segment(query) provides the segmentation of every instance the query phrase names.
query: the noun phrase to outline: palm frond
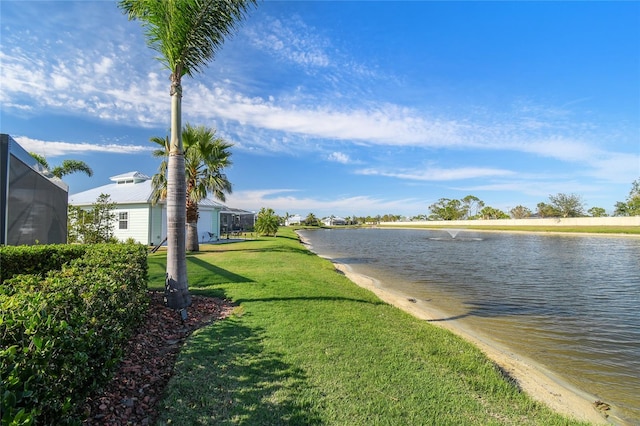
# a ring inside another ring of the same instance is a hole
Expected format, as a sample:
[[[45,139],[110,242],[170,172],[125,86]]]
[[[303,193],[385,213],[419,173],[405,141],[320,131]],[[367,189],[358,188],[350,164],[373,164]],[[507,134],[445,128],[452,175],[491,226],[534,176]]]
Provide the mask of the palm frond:
[[[41,165],[44,169],[49,170],[49,165],[45,157],[33,152],[28,153]]]
[[[82,172],[90,177],[94,174],[92,170],[85,162],[77,160],[64,160],[60,166],[55,166],[51,172],[55,177],[61,178],[66,175],[78,172]]]
[[[187,75],[191,76],[202,71],[223,43],[226,37],[232,34],[251,6],[257,4],[255,0],[120,0],[119,6],[130,20],[141,20],[144,28],[148,46],[161,55],[158,59],[178,78]]]

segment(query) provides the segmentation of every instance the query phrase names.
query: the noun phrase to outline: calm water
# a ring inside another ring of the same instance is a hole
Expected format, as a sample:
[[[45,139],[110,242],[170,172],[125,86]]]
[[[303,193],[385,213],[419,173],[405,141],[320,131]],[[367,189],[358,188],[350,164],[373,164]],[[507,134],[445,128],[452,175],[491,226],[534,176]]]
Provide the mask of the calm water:
[[[537,234],[460,232],[454,240],[446,231],[369,229],[333,230],[302,231],[316,253],[348,265],[356,272],[378,279],[383,287],[392,288],[414,298],[427,301],[446,313],[446,319],[457,319],[517,353],[524,354],[560,376],[572,385],[612,405],[612,420],[622,424],[640,424],[640,239],[593,236],[542,235]]]

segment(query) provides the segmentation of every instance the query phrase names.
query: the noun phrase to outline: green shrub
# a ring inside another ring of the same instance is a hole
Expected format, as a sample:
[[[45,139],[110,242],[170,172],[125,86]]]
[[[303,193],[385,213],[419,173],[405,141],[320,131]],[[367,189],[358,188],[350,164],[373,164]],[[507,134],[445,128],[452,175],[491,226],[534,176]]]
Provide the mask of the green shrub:
[[[84,255],[63,266],[59,271],[50,271],[45,278],[34,275],[17,275],[0,286],[0,376],[2,380],[2,424],[68,424],[77,423],[78,410],[91,390],[108,380],[121,355],[122,348],[131,332],[141,319],[146,307],[147,264],[145,247],[140,245],[104,244],[84,247]]]
[[[86,246],[78,245],[36,245],[34,246],[0,246],[0,283],[18,274],[45,274],[51,270],[57,270],[61,269],[62,265],[82,256],[86,250]]]

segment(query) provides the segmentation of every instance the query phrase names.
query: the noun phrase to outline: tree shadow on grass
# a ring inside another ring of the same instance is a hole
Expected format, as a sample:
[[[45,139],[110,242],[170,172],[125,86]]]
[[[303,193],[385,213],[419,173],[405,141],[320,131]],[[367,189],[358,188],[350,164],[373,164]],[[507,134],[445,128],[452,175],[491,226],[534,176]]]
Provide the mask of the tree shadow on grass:
[[[246,277],[216,266],[193,255],[187,255],[187,266],[189,273],[189,291],[195,294],[201,294],[205,296],[225,298],[223,290],[211,287],[219,284],[230,283],[249,283],[254,281]],[[166,265],[166,260],[161,258],[149,258],[150,269],[149,278],[150,288],[160,289],[164,289],[164,285]]]
[[[240,298],[235,301],[238,305],[248,302],[271,302],[294,301],[334,301],[355,302],[376,305],[384,305],[388,304],[380,300],[371,300],[357,299],[345,297],[327,296],[314,296],[310,297],[302,296],[300,297],[277,297],[255,298]]]
[[[229,248],[218,250],[215,252],[231,252],[236,251],[250,253],[262,253],[266,252],[271,253],[291,253],[302,254],[310,256],[315,256],[315,254],[309,250],[303,247],[272,247],[254,248],[250,248],[244,247],[236,248],[229,246]]]
[[[187,265],[189,272],[189,282],[190,286],[195,287],[209,286],[217,284],[228,283],[239,283],[254,282],[251,279],[234,273],[222,268],[216,266],[195,256],[187,256]]]
[[[277,235],[276,238],[287,239],[298,241],[300,241],[299,235],[298,237],[297,234],[293,236]]]
[[[310,398],[300,398],[311,386],[304,371],[285,362],[282,355],[264,347],[262,343],[262,330],[250,328],[243,324],[241,318],[231,317],[199,331],[193,335],[183,350],[177,365],[175,376],[171,381],[163,405],[158,424],[232,424],[259,425],[319,425],[323,423]]]

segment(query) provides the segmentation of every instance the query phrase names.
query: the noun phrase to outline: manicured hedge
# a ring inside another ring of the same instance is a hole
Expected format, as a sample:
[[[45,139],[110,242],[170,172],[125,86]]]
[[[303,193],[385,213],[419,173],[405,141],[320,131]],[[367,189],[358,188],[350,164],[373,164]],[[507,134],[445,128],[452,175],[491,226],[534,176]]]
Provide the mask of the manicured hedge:
[[[51,270],[57,270],[61,269],[62,265],[71,261],[84,255],[87,246],[79,245],[36,245],[34,246],[0,246],[0,283],[18,274],[44,274]]]
[[[2,380],[2,424],[78,424],[79,410],[88,393],[97,386],[106,382],[120,358],[122,349],[129,335],[141,319],[146,307],[147,272],[146,247],[134,244],[75,246],[83,248],[84,254],[56,271],[52,269],[44,278],[40,275],[17,275],[0,285],[0,376]],[[61,246],[60,258],[68,255],[67,246]]]

